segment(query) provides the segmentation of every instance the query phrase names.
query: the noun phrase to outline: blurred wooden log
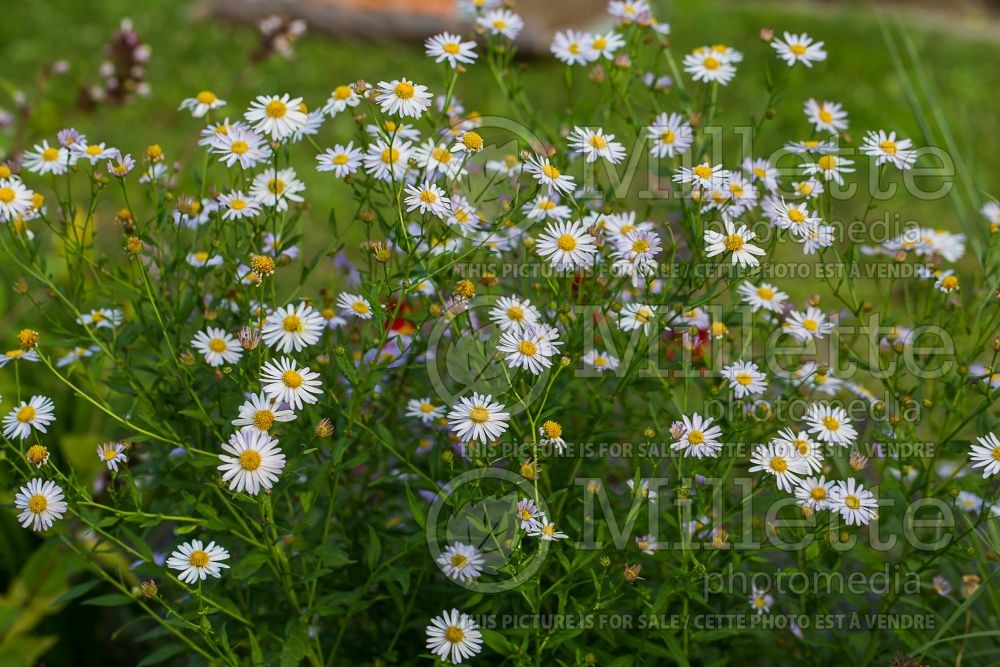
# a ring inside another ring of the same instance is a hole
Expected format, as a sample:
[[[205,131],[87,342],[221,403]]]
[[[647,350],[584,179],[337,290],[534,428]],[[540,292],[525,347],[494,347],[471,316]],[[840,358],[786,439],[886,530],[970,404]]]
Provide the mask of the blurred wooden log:
[[[457,11],[454,0],[206,0],[199,10],[208,15],[230,22],[255,23],[261,19],[276,14],[307,21],[310,32],[323,32],[340,37],[351,37],[376,40],[392,40],[421,43],[428,37],[444,30],[468,35],[473,27],[472,21]],[[520,51],[535,55],[547,53],[554,31],[567,28],[588,28],[605,18],[606,1],[602,0],[530,0],[519,4],[515,9],[525,20],[525,28],[516,42]]]

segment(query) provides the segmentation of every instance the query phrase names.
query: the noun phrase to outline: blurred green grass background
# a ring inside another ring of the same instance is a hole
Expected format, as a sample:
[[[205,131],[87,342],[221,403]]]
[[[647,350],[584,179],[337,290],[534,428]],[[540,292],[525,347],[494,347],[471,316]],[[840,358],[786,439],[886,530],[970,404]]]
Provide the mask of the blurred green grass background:
[[[441,91],[440,67],[424,56],[420,46],[350,41],[312,32],[296,44],[296,59],[277,58],[252,66],[248,58],[258,39],[255,27],[197,20],[192,2],[173,0],[37,0],[6,4],[0,27],[0,80],[5,91],[24,90],[36,105],[30,121],[30,139],[53,139],[57,130],[72,125],[88,135],[138,156],[149,143],[160,143],[169,159],[198,165],[197,135],[204,123],[176,109],[181,100],[207,87],[229,101],[228,114],[237,118],[255,93],[286,92],[304,96],[311,109],[321,104],[335,85],[361,79],[372,81],[404,75]],[[681,53],[704,43],[727,43],[748,54],[734,83],[720,91],[720,123],[740,122],[762,108],[762,73],[752,65],[768,47],[757,38],[760,27],[807,32],[825,41],[830,60],[811,70],[797,69],[795,83],[774,121],[766,126],[762,144],[775,148],[789,138],[803,136],[809,131],[800,106],[810,96],[842,102],[851,115],[851,126],[858,139],[865,129],[894,129],[922,144],[920,134],[884,41],[874,10],[866,4],[850,3],[820,8],[746,2],[721,3],[683,0],[669,3],[660,15],[672,25],[672,40]],[[964,159],[986,193],[1000,193],[1000,158],[995,139],[1000,133],[996,101],[996,63],[1000,61],[1000,41],[964,34],[948,21],[935,24],[922,19],[913,23],[912,33],[924,63],[937,87]],[[78,85],[97,82],[103,47],[122,18],[129,16],[152,51],[148,74],[153,93],[129,106],[84,113],[74,108]],[[137,657],[126,640],[114,647],[106,640],[122,619],[73,605],[43,623],[39,632],[61,638],[47,654],[49,665],[135,664]],[[0,549],[1,619],[9,613],[36,620],[48,612],[52,596],[23,600],[23,586],[10,586],[40,541],[5,517],[0,531],[5,547]],[[536,60],[526,69],[526,84],[534,103],[556,117],[565,100],[561,66],[550,60]],[[471,67],[457,88],[468,109],[490,114],[506,105],[485,68]],[[330,207],[346,208],[348,190],[301,165],[315,220],[324,221]],[[100,420],[83,406],[74,414],[60,415],[60,431],[78,434],[60,444],[62,449],[93,454],[88,434],[100,431]],[[929,226],[961,230],[948,201],[908,201],[905,215]],[[15,301],[7,283],[0,292],[0,305],[7,316],[2,345],[12,345],[18,322],[31,306],[26,300]],[[56,60],[67,60],[72,68],[37,99],[33,91],[38,69]],[[346,135],[350,121],[346,116],[323,130],[317,142],[325,146]],[[98,213],[108,220],[116,208],[112,200]],[[179,191],[192,185],[190,169],[183,175]],[[23,664],[8,661],[9,655],[0,654],[0,666]],[[9,101],[0,96],[0,106],[10,108]]]

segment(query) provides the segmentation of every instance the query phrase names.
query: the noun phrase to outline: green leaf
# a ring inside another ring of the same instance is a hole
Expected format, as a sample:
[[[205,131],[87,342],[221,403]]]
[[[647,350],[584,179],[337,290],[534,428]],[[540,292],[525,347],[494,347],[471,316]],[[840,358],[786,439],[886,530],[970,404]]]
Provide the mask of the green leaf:
[[[309,646],[308,629],[305,623],[299,618],[294,618],[289,620],[286,626],[286,636],[281,658],[281,667],[294,667],[299,664],[309,651]]]
[[[369,540],[367,556],[367,562],[369,570],[374,571],[376,565],[377,565],[381,552],[381,545],[379,537],[373,527],[369,525]]]
[[[414,520],[421,529],[425,528],[426,520],[426,514],[424,508],[419,502],[412,491],[409,485],[405,487],[408,505]]]
[[[129,596],[118,593],[112,593],[88,599],[82,602],[83,605],[91,606],[108,607],[119,606],[129,604],[135,601]]]
[[[144,666],[159,664],[184,651],[187,648],[181,643],[164,645],[160,647],[137,664],[136,667],[146,667]]]
[[[57,598],[52,604],[54,606],[59,606],[67,603],[82,596],[101,583],[101,580],[96,579],[91,581],[86,581],[71,588]]]
[[[260,552],[253,552],[243,557],[231,570],[231,575],[236,579],[244,579],[248,578],[257,572],[267,561],[267,555]]]

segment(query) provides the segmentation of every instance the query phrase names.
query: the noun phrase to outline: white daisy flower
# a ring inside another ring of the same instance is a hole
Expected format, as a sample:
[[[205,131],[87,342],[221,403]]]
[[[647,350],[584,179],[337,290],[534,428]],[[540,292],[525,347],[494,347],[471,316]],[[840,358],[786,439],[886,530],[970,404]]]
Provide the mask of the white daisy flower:
[[[622,144],[614,140],[615,135],[605,135],[603,128],[587,128],[575,127],[569,138],[569,146],[584,155],[586,162],[590,163],[602,158],[612,164],[619,164],[626,156],[625,150]]]
[[[297,177],[295,170],[290,167],[285,169],[278,170],[268,169],[255,176],[251,184],[250,195],[258,201],[262,207],[271,208],[279,212],[287,210],[290,202],[300,203],[305,200],[299,193],[305,190],[305,185]]]
[[[765,589],[760,589],[754,586],[752,589],[749,603],[752,610],[759,616],[765,613],[769,613],[774,602],[773,596],[767,593]]]
[[[763,471],[774,476],[778,488],[789,493],[793,492],[793,486],[800,482],[798,475],[806,475],[808,471],[805,461],[800,458],[794,446],[786,442],[777,440],[765,445],[759,445],[752,451],[750,472]]]
[[[373,313],[371,305],[367,299],[362,296],[343,292],[338,297],[337,306],[345,316],[351,316],[366,320],[373,318]]]
[[[986,478],[1000,471],[1000,441],[995,434],[991,432],[984,436],[976,436],[980,445],[973,445],[970,454],[973,468],[983,468],[983,477]]]
[[[240,406],[238,416],[230,423],[244,430],[254,430],[261,433],[268,433],[275,423],[291,422],[297,416],[289,409],[280,409],[277,403],[265,393],[259,394],[253,394]]]
[[[432,178],[436,175],[443,175],[450,181],[466,173],[462,158],[445,143],[430,138],[413,150],[412,155],[417,167],[423,170],[427,178]]]
[[[979,513],[981,510],[984,503],[982,498],[968,491],[960,491],[955,500],[955,504],[960,508],[973,513]]]
[[[823,224],[819,224],[807,228],[805,233],[802,237],[797,239],[802,243],[803,249],[803,253],[807,255],[815,253],[824,248],[832,246],[836,239],[834,226]]]
[[[584,64],[595,59],[589,48],[591,36],[586,33],[573,30],[568,30],[555,33],[550,50],[557,59],[569,66]]]
[[[706,229],[704,235],[706,256],[711,257],[728,252],[732,254],[732,263],[750,267],[757,266],[759,262],[754,255],[764,255],[765,251],[761,248],[750,243],[756,236],[743,224],[737,229],[731,221],[725,220],[725,234]]]
[[[616,275],[629,275],[633,281],[633,285],[637,287],[641,276],[654,276],[658,268],[656,257],[661,251],[661,240],[655,232],[638,230],[628,232],[622,237],[615,239],[617,248],[614,253],[615,262],[613,266]]]
[[[435,58],[435,62],[439,63],[447,61],[453,69],[458,67],[460,63],[470,64],[476,60],[477,56],[474,50],[477,42],[471,41],[463,41],[459,35],[443,32],[426,40],[425,45],[426,54],[430,57]]]
[[[685,456],[693,456],[697,458],[709,457],[717,458],[722,448],[722,444],[719,440],[722,436],[722,429],[714,424],[713,418],[707,417],[703,418],[696,412],[690,417],[683,415],[681,419],[682,425],[681,434],[675,438],[676,442],[672,443],[671,448],[677,450],[683,450]]]
[[[427,91],[427,86],[421,85],[408,80],[404,78],[389,82],[381,81],[378,85],[375,99],[380,105],[383,113],[404,117],[420,118],[429,107],[434,96]]]
[[[468,582],[479,577],[483,571],[484,559],[482,553],[475,546],[456,541],[445,548],[436,561],[444,574],[455,581]]]
[[[491,320],[504,332],[509,331],[519,332],[526,326],[535,324],[540,317],[539,313],[529,300],[523,300],[518,297],[500,296],[492,307],[489,314]]]
[[[837,152],[838,148],[837,144],[831,140],[808,139],[810,140],[802,140],[786,143],[783,148],[787,151],[794,154],[815,154],[820,155]]]
[[[22,401],[5,416],[3,422],[3,435],[9,439],[24,439],[30,435],[33,429],[43,433],[47,432],[47,428],[55,419],[53,401],[47,397],[40,395],[34,395],[28,402]]]
[[[545,541],[555,541],[561,539],[566,539],[568,536],[564,533],[558,531],[554,523],[549,521],[543,514],[539,519],[537,524],[527,530],[527,536],[532,537],[537,537]]]
[[[207,90],[201,90],[195,97],[184,99],[177,110],[190,110],[192,116],[196,118],[204,117],[209,111],[226,105],[226,101],[219,98],[211,91]]]
[[[736,73],[736,68],[731,62],[717,52],[707,47],[699,47],[684,57],[683,63],[685,71],[690,74],[695,81],[713,82],[722,85],[726,85],[732,80]]]
[[[822,339],[834,330],[834,323],[828,320],[826,315],[817,307],[809,306],[804,313],[793,309],[784,323],[784,330],[803,341],[813,339]]]
[[[505,9],[495,9],[486,12],[481,16],[477,17],[476,21],[477,25],[483,28],[491,35],[499,35],[511,40],[516,39],[518,35],[524,27],[523,19],[517,14]]]
[[[761,394],[767,389],[767,377],[765,373],[759,371],[756,363],[739,360],[722,368],[721,375],[729,381],[730,387],[733,391],[737,400],[746,396]]]
[[[236,492],[257,495],[261,489],[270,490],[285,466],[285,457],[278,447],[278,441],[265,432],[255,429],[242,429],[235,432],[221,448],[230,455],[223,453],[218,456],[223,463],[217,467],[222,474],[222,480],[229,483],[229,489]]]
[[[24,168],[35,174],[44,175],[48,174],[59,175],[65,174],[69,167],[70,153],[65,147],[51,147],[45,139],[41,144],[36,144],[33,150],[25,152],[22,159]]]
[[[762,308],[777,313],[783,312],[784,306],[788,299],[788,295],[769,283],[761,283],[758,287],[749,282],[744,282],[739,285],[738,290],[744,302],[751,306],[752,311],[756,312]]]
[[[803,181],[792,181],[792,189],[794,194],[807,199],[814,199],[825,192],[825,188],[822,182],[814,178]]]
[[[242,169],[250,169],[272,157],[272,148],[261,135],[243,124],[237,124],[230,127],[227,133],[217,136],[211,143],[210,152],[219,155],[219,161],[229,167],[239,164]]]
[[[220,255],[213,255],[206,251],[197,251],[186,254],[186,261],[192,266],[198,268],[214,267],[224,263],[224,258]]]
[[[301,97],[292,98],[288,93],[281,96],[273,95],[259,95],[251,104],[250,108],[245,112],[244,117],[249,123],[254,124],[254,130],[260,134],[269,135],[272,140],[279,141],[286,139],[302,129],[307,121],[307,114]]]
[[[9,178],[0,178],[0,220],[13,220],[30,212],[33,207],[34,192],[26,187],[19,179],[11,177]]]
[[[444,415],[444,406],[435,405],[430,397],[421,399],[411,399],[407,402],[405,415],[409,417],[415,417],[421,420],[423,424],[428,425],[433,423]]]
[[[91,356],[100,349],[98,346],[94,345],[90,347],[76,347],[57,360],[56,366],[60,368],[85,358]]]
[[[381,140],[368,145],[364,158],[364,169],[374,178],[385,181],[400,181],[407,170],[409,158],[411,153],[412,145],[409,141],[401,141],[397,139],[393,141],[392,147],[387,141]],[[450,161],[451,157],[450,151],[444,150],[448,155]]]
[[[318,372],[313,372],[307,367],[298,367],[298,363],[287,357],[281,357],[279,361],[271,360],[265,363],[261,370],[261,383],[265,394],[277,403],[286,403],[293,410],[298,410],[305,404],[312,404],[317,402],[322,393],[320,376]]]
[[[854,443],[858,435],[857,431],[851,423],[847,413],[843,408],[816,403],[812,403],[809,408],[805,417],[810,432],[814,434],[820,441],[845,447],[849,446]]]
[[[285,353],[297,351],[314,344],[318,341],[325,327],[325,323],[321,315],[304,301],[295,306],[289,305],[277,309],[268,316],[263,325],[261,331],[263,342],[273,349]]]
[[[412,185],[407,185],[405,189],[406,196],[404,202],[407,207],[407,212],[418,210],[422,213],[429,213],[439,218],[447,217],[451,203],[444,190],[429,181],[425,181],[419,187]]]
[[[810,36],[804,33],[800,34],[792,34],[786,31],[783,39],[773,39],[771,45],[775,50],[780,58],[786,62],[790,67],[799,62],[810,68],[813,62],[826,60],[827,54],[823,49],[824,41],[814,42]]]
[[[611,0],[608,5],[608,13],[613,17],[621,19],[623,21],[635,21],[650,15],[650,7],[647,0]]]
[[[556,354],[562,343],[558,341],[559,334],[556,328],[542,324],[526,324],[518,330],[509,330],[502,333],[499,339],[497,350],[505,356],[508,365],[512,368],[522,368],[536,375],[551,366],[551,357]]]
[[[852,173],[856,170],[850,166],[854,164],[853,160],[846,159],[833,154],[826,154],[819,157],[816,161],[805,164],[803,168],[806,175],[818,175],[827,180],[832,180],[839,185],[843,185],[843,174],[848,173]]]
[[[799,504],[818,511],[828,509],[831,504],[830,500],[833,488],[835,484],[834,480],[826,481],[824,476],[817,477],[810,477],[798,480],[798,485],[794,491],[796,497]]]
[[[256,199],[245,194],[241,191],[235,191],[228,193],[219,195],[218,202],[221,210],[223,211],[222,216],[224,220],[241,220],[256,217],[261,211],[259,202]]]
[[[124,452],[125,448],[123,444],[119,442],[108,442],[97,446],[96,451],[99,460],[107,465],[108,469],[112,471],[117,472],[119,464],[123,464],[127,461],[127,457]]]
[[[26,351],[20,348],[17,348],[0,354],[0,368],[4,367],[10,362],[23,361],[32,362],[36,362],[40,361],[37,351],[33,349]]]
[[[672,178],[674,182],[696,186],[709,190],[724,188],[728,183],[728,171],[721,165],[711,165],[707,161],[692,168],[680,167]]]
[[[80,315],[77,320],[78,324],[100,328],[114,328],[120,325],[123,320],[123,312],[117,309],[101,308]]]
[[[648,335],[652,324],[656,319],[656,308],[653,306],[635,302],[624,305],[618,316],[618,325],[621,330],[626,332],[641,328],[644,334]]]
[[[109,147],[104,143],[89,143],[79,142],[73,146],[70,152],[70,163],[74,164],[81,159],[89,161],[92,166],[101,161],[109,159],[118,152],[117,148]]]
[[[52,525],[54,521],[61,519],[67,508],[62,490],[54,481],[45,481],[40,478],[33,478],[15,494],[15,508],[22,511],[16,518],[23,528],[30,528],[35,532],[47,531]]]
[[[221,562],[230,559],[229,551],[211,541],[206,547],[200,540],[193,540],[181,544],[166,561],[166,566],[179,571],[178,579],[183,582],[192,585],[205,580],[208,574],[216,578],[221,578],[221,568],[229,568],[228,564]]]
[[[777,190],[779,183],[779,172],[767,159],[747,157],[742,164],[742,168],[749,176],[752,182],[762,184],[765,189],[770,192]]]
[[[565,220],[571,217],[572,211],[568,206],[559,204],[560,198],[554,195],[548,195],[543,193],[537,196],[535,199],[525,203],[521,210],[524,212],[529,220]]]
[[[322,172],[332,171],[336,177],[343,178],[354,173],[361,167],[363,153],[353,146],[353,141],[345,146],[338,144],[316,156],[317,164],[317,171]]]
[[[359,105],[362,99],[349,85],[338,85],[332,92],[327,102],[322,111],[332,118],[349,108],[355,107]]]
[[[1000,225],[1000,204],[994,201],[989,201],[984,204],[980,210],[981,213],[991,225]],[[0,201],[0,206],[2,206],[2,201]]]
[[[569,194],[575,189],[575,181],[572,176],[564,175],[545,157],[533,156],[527,160],[523,170],[532,176],[541,184],[547,186],[550,192],[554,190],[560,193]]]
[[[581,222],[572,222],[561,221],[549,224],[536,240],[536,251],[539,256],[548,258],[551,263],[558,269],[565,269],[588,266],[596,253],[596,239],[587,231],[587,227]]]
[[[768,215],[774,225],[781,229],[788,230],[798,237],[807,236],[808,230],[816,226],[821,222],[821,218],[811,211],[805,203],[796,203],[788,204],[783,198],[774,203],[773,207],[768,211]]]
[[[510,413],[504,412],[505,406],[492,400],[492,395],[484,395],[474,392],[471,398],[461,397],[448,414],[448,419],[451,428],[462,441],[478,440],[484,444],[499,437],[506,431]]]
[[[590,350],[582,357],[582,362],[588,366],[603,372],[616,370],[620,364],[620,360],[616,357],[604,351]]]
[[[673,157],[683,153],[693,144],[693,134],[691,126],[679,113],[660,113],[647,129],[648,137],[651,142],[650,153],[656,157]]]
[[[867,525],[874,518],[878,517],[878,502],[874,495],[854,479],[850,478],[845,481],[838,481],[831,491],[829,505],[831,511],[839,513],[848,525]]]
[[[204,356],[206,363],[213,367],[222,366],[226,364],[235,364],[239,362],[243,353],[242,346],[236,338],[221,328],[208,327],[205,331],[199,331],[191,341],[191,346]]]
[[[528,497],[517,502],[515,513],[516,518],[520,523],[520,529],[528,531],[539,526],[539,520],[544,519],[544,515],[533,500]]]
[[[617,33],[613,31],[609,31],[603,34],[588,35],[588,53],[591,60],[597,60],[602,57],[608,60],[612,60],[616,51],[625,45],[625,40]]]
[[[810,472],[819,472],[822,467],[823,458],[822,449],[819,445],[811,440],[806,432],[802,431],[797,434],[789,428],[782,428],[772,442],[793,447],[797,452],[798,456],[805,464]]]
[[[862,153],[876,158],[875,164],[880,165],[886,163],[891,163],[899,169],[904,170],[912,168],[917,158],[917,153],[912,148],[912,141],[908,139],[897,139],[895,131],[887,133],[882,130],[876,131],[871,131],[866,134],[860,149]]]
[[[658,497],[658,492],[650,490],[648,480],[640,479],[638,492],[642,498],[646,499],[649,502],[655,502]],[[627,479],[626,484],[632,495],[636,493],[635,483],[634,479]]]
[[[482,636],[475,621],[466,614],[462,613],[453,608],[451,612],[443,611],[441,616],[431,619],[431,624],[426,627],[427,640],[426,645],[427,649],[438,656],[443,661],[448,661],[457,664],[480,653],[482,649]]]
[[[649,555],[653,555],[658,546],[652,534],[648,534],[641,536],[636,536],[635,539],[636,547],[643,553]]]
[[[837,134],[848,128],[848,113],[842,109],[842,105],[834,102],[821,101],[811,98],[805,101],[804,112],[810,123],[814,125],[817,131]]]

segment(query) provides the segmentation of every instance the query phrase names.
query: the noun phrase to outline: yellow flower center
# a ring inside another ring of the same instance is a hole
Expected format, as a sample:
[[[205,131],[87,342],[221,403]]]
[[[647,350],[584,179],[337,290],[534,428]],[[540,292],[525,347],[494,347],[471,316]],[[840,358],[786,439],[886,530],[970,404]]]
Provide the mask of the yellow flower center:
[[[640,308],[636,313],[635,318],[638,322],[644,324],[648,323],[652,315],[651,311],[645,308]]]
[[[333,92],[333,98],[339,101],[345,100],[351,97],[352,91],[350,87],[345,85],[340,85],[335,88]]]
[[[724,243],[725,249],[730,252],[735,252],[743,249],[745,242],[741,235],[734,233],[727,236]]]
[[[25,405],[18,410],[16,414],[16,419],[22,423],[27,423],[31,421],[35,418],[37,413],[35,408],[30,405]]]
[[[210,105],[217,101],[217,97],[213,92],[205,90],[200,92],[196,95],[196,99],[200,104]]]
[[[764,169],[756,166],[753,170],[753,174],[757,177],[761,179],[766,178],[767,174]]]
[[[469,418],[474,422],[478,424],[485,423],[489,418],[489,411],[483,406],[474,406],[469,413]]]
[[[713,57],[709,57],[704,59],[703,64],[706,69],[711,70],[715,70],[719,68],[721,64],[720,61]]]
[[[788,464],[787,460],[781,457],[773,457],[771,460],[771,466],[773,470],[780,473],[785,472],[788,468]]]
[[[299,388],[303,383],[303,378],[301,374],[294,370],[290,369],[283,373],[282,380],[285,386],[292,389]]]
[[[547,199],[541,199],[537,204],[538,208],[546,211],[555,208],[556,204],[554,201]]]
[[[333,157],[332,162],[335,165],[342,165],[346,164],[349,160],[349,156],[345,153],[341,153]]]
[[[445,53],[452,55],[457,55],[460,51],[460,44],[453,42],[450,42],[443,44],[442,49]]]
[[[831,112],[825,107],[821,107],[818,115],[821,121],[825,123],[829,123],[833,120],[833,116]]]
[[[806,219],[805,214],[800,210],[796,208],[793,208],[788,210],[788,218],[793,222],[797,224],[802,224]]]
[[[465,633],[461,629],[451,624],[445,631],[444,637],[449,643],[454,644],[461,643],[465,636]]]
[[[42,159],[49,162],[57,160],[59,157],[59,153],[58,149],[53,147],[49,147],[44,150],[41,155]]]
[[[542,533],[549,537],[553,537],[555,533],[555,528],[554,524],[547,524],[540,529]]]
[[[825,488],[821,486],[813,488],[810,493],[811,499],[818,501],[824,500],[827,496]]]
[[[996,461],[1000,462],[1000,446],[996,446],[992,451],[992,458]]]
[[[414,87],[411,83],[403,81],[396,85],[394,92],[397,97],[404,100],[407,100],[413,97],[415,93]]]
[[[601,150],[606,148],[608,144],[604,137],[600,135],[595,134],[590,137],[589,143],[594,149]]]
[[[255,412],[253,419],[254,426],[262,431],[268,431],[272,426],[275,420],[275,414],[270,410],[266,409],[262,409]]]
[[[860,499],[854,495],[849,495],[844,498],[844,504],[849,508],[853,510],[859,509],[861,505]]]
[[[304,327],[301,318],[295,314],[291,314],[284,317],[282,324],[284,331],[291,333],[299,333],[303,331]]]
[[[434,404],[427,402],[429,403],[422,403],[419,407],[420,411],[426,414],[430,413],[434,411]]]
[[[800,455],[805,456],[809,454],[810,448],[808,441],[801,439],[797,439],[793,443],[797,449]]]
[[[524,320],[525,316],[525,312],[523,308],[519,305],[515,305],[508,308],[506,312],[508,317],[513,321],[520,322]]]
[[[597,356],[593,362],[594,366],[598,367],[602,367],[607,365],[607,360],[602,356]]]
[[[438,197],[434,191],[428,189],[421,191],[419,198],[422,202],[426,204],[433,204],[437,201]]]
[[[119,455],[116,449],[112,447],[108,447],[102,450],[102,458],[106,461],[112,461]]]
[[[803,328],[811,332],[816,332],[819,327],[818,321],[811,319],[805,319],[802,323]]]
[[[546,437],[553,438],[561,437],[562,433],[562,428],[559,423],[552,421],[546,421],[543,425],[542,429]]]
[[[710,178],[713,174],[712,169],[708,166],[703,164],[697,166],[692,170],[694,175],[702,179],[706,179]]]
[[[279,195],[285,190],[286,184],[280,179],[275,178],[268,181],[268,189],[272,194]]]
[[[771,300],[774,296],[774,291],[766,287],[759,287],[757,290],[757,295],[761,298],[765,300]]]
[[[748,386],[754,381],[750,373],[743,371],[736,373],[735,379],[739,385]]]
[[[102,151],[101,145],[89,145],[86,149],[87,154],[91,156],[95,156],[99,155]]]
[[[538,351],[537,347],[534,342],[528,340],[524,340],[519,343],[518,348],[520,353],[526,356],[534,356]]]
[[[14,200],[16,195],[14,190],[9,187],[2,187],[0,190],[0,201],[8,204]]]
[[[830,431],[837,431],[840,427],[840,423],[837,419],[832,416],[828,415],[823,418],[822,421],[823,425]]]
[[[256,471],[261,465],[261,456],[256,450],[246,450],[240,455],[239,462],[242,469],[251,472]]]
[[[39,466],[44,463],[48,455],[47,449],[43,446],[37,444],[30,447],[26,454],[27,459],[33,464]]]
[[[599,36],[593,40],[592,45],[593,49],[600,51],[606,48],[608,43],[606,38]]]
[[[951,275],[943,278],[941,282],[941,287],[946,290],[952,290],[958,287],[959,282],[957,276]]]
[[[241,140],[237,140],[232,143],[230,149],[232,153],[239,155],[245,154],[249,150],[249,146],[246,141]]]
[[[552,180],[556,180],[560,178],[561,174],[559,170],[550,164],[545,164],[541,169],[542,174]]]
[[[507,21],[502,19],[497,19],[493,21],[493,27],[498,30],[504,30],[507,26]]]
[[[836,156],[830,155],[825,155],[819,158],[818,163],[819,167],[824,171],[830,171],[836,168],[838,163]]]
[[[195,550],[188,556],[188,561],[191,566],[198,568],[204,568],[210,563],[210,557],[204,550]]]
[[[705,437],[702,431],[698,430],[691,430],[687,435],[688,442],[693,445],[698,445],[704,443]]]
[[[229,203],[230,208],[237,211],[246,209],[248,205],[246,201],[242,199],[232,199]]]
[[[797,190],[801,195],[807,196],[811,194],[813,190],[813,185],[808,182],[802,182],[797,186]]]
[[[267,104],[265,111],[266,115],[271,118],[278,119],[285,116],[288,110],[286,104],[279,100],[273,100]]]
[[[573,251],[577,246],[577,242],[574,236],[567,234],[562,234],[557,240],[557,246],[562,250],[568,252]]]
[[[462,142],[467,149],[473,151],[478,151],[482,149],[484,144],[482,137],[477,132],[467,132],[463,135]]]
[[[797,56],[803,56],[807,51],[807,47],[801,43],[789,44],[789,49]]]
[[[43,495],[39,494],[35,494],[30,497],[27,506],[28,510],[34,514],[41,514],[48,508],[48,499]]]
[[[393,164],[399,159],[400,155],[398,150],[390,147],[383,150],[381,156],[381,161],[385,164]]]
[[[351,306],[354,311],[359,314],[363,315],[368,313],[369,311],[368,305],[361,301],[356,301]]]
[[[221,338],[212,338],[209,342],[208,346],[210,350],[217,353],[221,353],[227,349],[227,345],[226,341]]]
[[[661,142],[667,144],[671,144],[675,142],[676,136],[673,131],[668,129],[660,134],[660,138]]]
[[[633,252],[639,253],[643,253],[649,250],[650,246],[650,242],[644,239],[639,239],[633,242],[632,247]]]
[[[452,555],[450,562],[451,565],[456,568],[462,568],[470,561],[467,557],[461,554],[457,553]]]

